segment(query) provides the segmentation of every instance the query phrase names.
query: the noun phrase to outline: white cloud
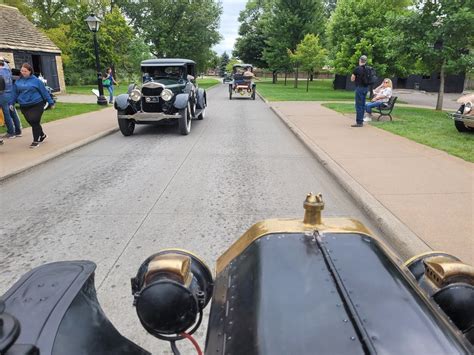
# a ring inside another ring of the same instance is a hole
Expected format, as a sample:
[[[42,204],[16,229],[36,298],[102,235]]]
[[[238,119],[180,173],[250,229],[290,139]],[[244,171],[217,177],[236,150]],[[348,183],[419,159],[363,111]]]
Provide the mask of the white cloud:
[[[219,43],[212,48],[220,55],[225,51],[230,55],[231,55],[235,41],[238,36],[238,30],[239,26],[238,17],[240,13],[245,7],[247,0],[222,0],[223,9],[223,13],[221,17],[221,21],[219,30],[223,38],[220,43]]]

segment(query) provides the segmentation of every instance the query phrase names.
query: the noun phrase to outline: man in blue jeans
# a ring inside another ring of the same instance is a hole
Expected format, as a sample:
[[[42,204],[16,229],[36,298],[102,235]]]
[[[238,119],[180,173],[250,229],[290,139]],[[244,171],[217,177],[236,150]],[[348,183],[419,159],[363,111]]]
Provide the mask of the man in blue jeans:
[[[2,76],[5,86],[4,90],[0,92],[0,104],[3,112],[6,128],[7,126],[7,132],[4,138],[14,138],[22,135],[20,122],[15,110],[10,110],[10,106],[12,106],[12,92],[13,84],[11,72],[9,68],[6,64],[6,60],[2,57],[0,57],[0,76]]]
[[[353,127],[363,127],[363,121],[365,109],[366,96],[368,91],[368,86],[366,83],[365,71],[365,67],[367,62],[367,56],[363,55],[359,58],[359,65],[353,71],[351,77],[351,81],[355,82],[355,97],[356,119],[356,123],[350,126]]]

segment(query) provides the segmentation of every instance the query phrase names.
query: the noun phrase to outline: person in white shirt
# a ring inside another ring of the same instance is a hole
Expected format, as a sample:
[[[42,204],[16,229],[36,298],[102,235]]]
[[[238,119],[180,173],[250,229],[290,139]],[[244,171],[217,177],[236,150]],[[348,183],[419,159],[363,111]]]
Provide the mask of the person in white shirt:
[[[393,87],[391,79],[385,78],[380,86],[377,87],[374,91],[374,96],[371,101],[365,105],[365,110],[367,114],[363,121],[370,121],[372,117],[372,108],[376,107],[380,107],[384,103],[388,102],[392,95],[392,87]]]

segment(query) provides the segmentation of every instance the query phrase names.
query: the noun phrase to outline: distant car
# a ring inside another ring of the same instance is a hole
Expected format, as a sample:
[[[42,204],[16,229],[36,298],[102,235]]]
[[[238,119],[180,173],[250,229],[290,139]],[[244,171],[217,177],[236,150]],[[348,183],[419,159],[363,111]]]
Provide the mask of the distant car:
[[[191,121],[195,119],[202,120],[205,116],[205,112],[207,105],[207,98],[205,90],[199,88],[195,82],[195,62],[189,59],[166,58],[145,60],[141,64],[141,70],[143,79],[141,87],[134,84],[129,86],[128,93],[117,96],[114,106],[116,107],[119,128],[124,136],[132,136],[136,124],[151,124],[155,123],[178,124],[179,132],[183,135],[189,134],[191,129]]]
[[[250,64],[242,64],[241,63],[233,65],[232,81],[229,85],[229,99],[232,100],[233,95],[245,96],[249,97],[254,100],[256,96],[256,85],[253,81],[254,76],[244,76],[244,73],[248,70],[253,73],[253,66]]]
[[[224,85],[226,82],[230,82],[234,79],[232,79],[232,75],[227,73],[224,73],[223,81]]]
[[[461,104],[461,105],[457,111],[451,115],[454,121],[456,129],[460,132],[472,132],[474,129],[474,94],[469,94],[461,97],[456,101]]]

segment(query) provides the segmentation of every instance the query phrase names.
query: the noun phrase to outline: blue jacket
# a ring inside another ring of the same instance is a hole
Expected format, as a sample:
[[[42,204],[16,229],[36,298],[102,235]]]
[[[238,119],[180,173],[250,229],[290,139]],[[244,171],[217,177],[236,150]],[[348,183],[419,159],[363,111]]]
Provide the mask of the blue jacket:
[[[32,75],[26,78],[21,76],[16,82],[13,87],[13,103],[18,102],[20,106],[32,106],[41,102],[46,101],[51,105],[54,105],[54,102],[46,89],[44,84],[36,76]]]
[[[0,76],[3,76],[4,78],[5,84],[5,88],[4,93],[11,93],[12,91],[13,84],[11,72],[9,68],[5,66],[1,67],[0,68]]]

